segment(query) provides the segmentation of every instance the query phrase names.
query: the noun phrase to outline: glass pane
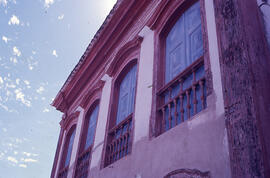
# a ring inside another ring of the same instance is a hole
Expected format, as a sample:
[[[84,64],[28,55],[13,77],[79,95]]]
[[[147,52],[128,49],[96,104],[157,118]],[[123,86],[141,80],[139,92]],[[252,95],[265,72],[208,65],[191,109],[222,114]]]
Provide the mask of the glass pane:
[[[75,130],[77,129],[74,129],[69,139],[68,149],[67,153],[64,167],[67,167],[69,164],[71,156],[73,143],[74,142]]]
[[[91,146],[93,144],[95,132],[97,120],[98,114],[99,106],[96,106],[96,107],[92,112],[89,118],[87,134],[86,142],[85,145],[84,150],[88,149],[90,145]]]
[[[199,2],[197,2],[187,10],[187,11],[183,13],[169,33],[166,39],[166,54],[165,83],[167,83],[175,77],[184,70],[196,60],[203,55],[203,44],[201,27],[200,6]]]
[[[132,113],[134,109],[135,91],[136,81],[136,77],[137,65],[134,65],[126,75],[122,81],[120,85],[119,96],[118,103],[118,107],[116,123],[117,124],[124,120],[128,115]]]

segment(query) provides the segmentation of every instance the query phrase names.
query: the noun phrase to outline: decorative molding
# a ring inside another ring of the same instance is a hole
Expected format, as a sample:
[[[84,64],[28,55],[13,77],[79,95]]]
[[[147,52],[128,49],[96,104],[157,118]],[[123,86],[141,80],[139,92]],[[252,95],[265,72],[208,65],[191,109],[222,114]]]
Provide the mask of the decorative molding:
[[[61,128],[65,128],[63,129],[68,130],[67,127],[71,125],[71,123],[74,119],[75,117],[77,121],[77,119],[80,113],[81,112],[77,111],[69,115],[64,119],[61,120],[60,123]]]
[[[179,169],[174,171],[173,171],[166,175],[164,178],[184,178],[182,177],[187,178],[211,178],[210,173],[209,171],[205,172],[202,172],[196,169]]]
[[[101,80],[100,80],[94,85],[96,86],[91,87],[91,89],[87,91],[80,105],[82,108],[86,108],[86,107],[90,101],[91,99],[92,101],[94,97],[95,100],[95,98],[99,98],[101,96],[101,92],[103,87],[105,83],[105,82]]]
[[[132,40],[128,42],[120,48],[120,49],[117,53],[109,67],[106,72],[109,76],[114,76],[117,71],[119,66],[121,66],[121,65],[125,59],[130,54],[135,51],[139,49],[143,38],[139,36],[137,36]]]

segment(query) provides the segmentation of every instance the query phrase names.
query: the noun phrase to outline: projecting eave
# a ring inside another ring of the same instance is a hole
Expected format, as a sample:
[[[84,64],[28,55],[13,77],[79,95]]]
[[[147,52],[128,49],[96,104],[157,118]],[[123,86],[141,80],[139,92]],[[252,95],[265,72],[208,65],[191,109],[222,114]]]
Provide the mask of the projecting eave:
[[[75,101],[77,96],[80,94],[95,71],[100,66],[105,63],[109,55],[113,50],[113,45],[121,39],[121,35],[130,27],[133,21],[145,8],[150,1],[146,0],[139,2],[135,0],[118,0],[109,14],[91,41],[86,50],[75,67],[74,68],[65,82],[61,89],[58,93],[51,105],[61,112],[65,112],[71,104]]]

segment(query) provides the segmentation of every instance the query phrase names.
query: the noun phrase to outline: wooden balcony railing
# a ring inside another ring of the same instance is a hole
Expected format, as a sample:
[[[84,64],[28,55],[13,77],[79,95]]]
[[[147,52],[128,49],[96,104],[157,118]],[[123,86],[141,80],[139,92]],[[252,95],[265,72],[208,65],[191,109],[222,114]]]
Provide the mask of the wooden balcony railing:
[[[128,154],[130,154],[129,153],[131,149],[131,139],[130,139],[132,128],[132,115],[134,114],[130,114],[130,115],[116,126],[114,127],[109,131],[107,148],[106,153],[106,165],[104,166],[107,166],[120,159]]]
[[[91,155],[92,146],[91,146],[79,155],[76,163],[75,178],[85,178],[83,177],[87,178],[88,175],[89,163]]]
[[[66,167],[60,170],[58,174],[58,178],[67,178],[68,172],[68,168],[69,166]]]
[[[161,132],[164,132],[188,119],[202,110],[206,108],[207,103],[206,102],[206,93],[205,76],[203,59],[202,57],[193,63],[185,70],[177,76],[171,81],[159,90],[157,94],[159,99],[160,99],[162,104],[158,109],[158,112],[161,116]]]

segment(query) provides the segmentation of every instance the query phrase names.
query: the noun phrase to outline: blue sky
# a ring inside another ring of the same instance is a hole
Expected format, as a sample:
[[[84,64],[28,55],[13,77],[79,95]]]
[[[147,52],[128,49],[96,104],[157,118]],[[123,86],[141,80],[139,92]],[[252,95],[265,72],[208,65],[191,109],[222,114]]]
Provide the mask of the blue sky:
[[[0,178],[49,178],[51,170],[60,129],[58,124],[61,118],[61,113],[55,110],[50,104],[85,50],[94,35],[110,11],[116,0],[5,0],[0,0]]]

